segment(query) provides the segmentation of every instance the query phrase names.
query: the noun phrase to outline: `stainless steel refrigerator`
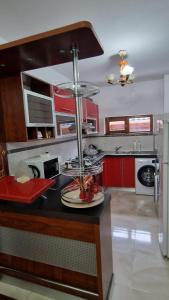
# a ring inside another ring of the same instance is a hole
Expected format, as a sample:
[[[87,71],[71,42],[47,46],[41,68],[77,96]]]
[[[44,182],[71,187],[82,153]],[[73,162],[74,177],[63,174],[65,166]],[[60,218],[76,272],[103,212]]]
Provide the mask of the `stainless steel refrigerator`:
[[[169,257],[169,121],[163,121],[162,129],[161,127],[157,138],[157,156],[159,160],[159,191],[158,204],[159,226],[159,232],[158,237],[159,243],[163,256]]]

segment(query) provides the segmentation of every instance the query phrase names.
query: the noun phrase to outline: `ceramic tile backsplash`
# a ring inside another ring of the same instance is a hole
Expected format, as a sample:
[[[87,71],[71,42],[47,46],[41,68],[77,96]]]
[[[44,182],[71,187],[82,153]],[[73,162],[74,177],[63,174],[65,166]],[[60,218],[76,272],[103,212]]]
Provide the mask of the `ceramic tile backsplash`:
[[[87,144],[93,144],[97,146],[98,148],[103,150],[104,151],[114,151],[116,146],[122,146],[122,149],[120,150],[124,151],[133,150],[133,143],[136,141],[141,143],[141,150],[146,151],[153,151],[154,147],[154,136],[152,135],[148,135],[150,136],[127,136],[107,137],[92,137],[87,139]]]
[[[39,141],[24,143],[15,143],[7,144],[8,150],[16,149],[18,152],[8,154],[8,158],[9,170],[10,176],[15,174],[16,167],[20,160],[22,160],[48,152],[52,154],[55,154],[60,157],[60,161],[62,162],[77,155],[77,144],[76,139],[72,141],[67,141],[62,143],[56,144],[51,145],[46,143],[44,147],[45,141]],[[116,146],[122,146],[122,150],[133,150],[133,144],[136,140],[141,143],[141,150],[148,151],[152,151],[154,148],[154,139],[153,135],[149,136],[128,136],[106,137],[90,137],[86,139],[83,139],[83,148],[85,144],[92,144],[96,145],[100,149],[107,151],[114,151]],[[39,145],[39,148],[32,149],[28,149],[28,147],[34,146]],[[25,149],[21,151],[17,150],[21,148]]]
[[[54,153],[55,155],[60,157],[60,161],[62,162],[77,155],[77,143],[75,139],[74,141],[70,141],[58,144],[51,145],[47,145],[42,147],[39,144],[39,148],[27,150],[28,145],[27,143],[23,143],[19,146],[15,142],[14,149],[20,148],[21,146],[24,148],[25,146],[25,150],[13,153],[9,153],[8,156],[9,171],[10,175],[14,175],[15,173],[16,167],[19,162],[20,161],[35,156],[48,152],[53,155]],[[10,143],[10,150],[12,150],[13,149]],[[8,151],[9,149],[9,144],[8,146]],[[21,144],[21,143],[17,143],[20,144]]]

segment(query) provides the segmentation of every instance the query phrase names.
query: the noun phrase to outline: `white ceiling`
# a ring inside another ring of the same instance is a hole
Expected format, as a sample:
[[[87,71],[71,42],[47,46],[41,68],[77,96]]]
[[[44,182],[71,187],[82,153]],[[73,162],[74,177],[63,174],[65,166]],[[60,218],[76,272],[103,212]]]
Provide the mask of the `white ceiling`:
[[[104,50],[104,55],[94,58],[79,61],[80,73],[80,79],[93,82],[100,85],[105,85],[105,78],[108,73],[116,73],[118,78],[118,69],[117,64],[118,58],[117,54],[120,49],[126,49],[128,52],[128,58],[129,64],[135,67],[135,75],[138,80],[143,80],[161,77],[164,74],[169,73],[169,0],[103,0],[59,0],[0,0],[0,42],[6,41],[10,41],[33,34],[59,27],[82,20],[87,20],[91,22],[99,38]],[[72,64],[69,63],[61,65],[55,66],[55,70],[67,77],[72,78]]]

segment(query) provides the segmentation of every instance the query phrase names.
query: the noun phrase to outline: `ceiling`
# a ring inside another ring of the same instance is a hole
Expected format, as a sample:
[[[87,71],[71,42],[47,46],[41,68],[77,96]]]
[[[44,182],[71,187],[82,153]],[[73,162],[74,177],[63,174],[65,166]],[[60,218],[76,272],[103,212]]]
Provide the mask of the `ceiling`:
[[[169,52],[169,0],[103,0],[70,0],[72,1],[64,0],[61,1],[57,0],[0,0],[0,43],[13,40],[59,27],[82,20],[86,20],[91,22],[100,41],[104,50],[104,55],[97,57],[79,61],[80,79],[92,82],[101,86],[106,86],[106,75],[114,73],[119,77],[119,72],[117,64],[118,58],[117,52],[121,49],[125,49],[128,53],[128,60],[130,65],[134,66],[136,80],[145,80],[159,78],[164,74],[169,73],[169,60],[168,56]],[[68,63],[60,65],[54,66],[55,70],[68,78],[72,79],[72,63]]]

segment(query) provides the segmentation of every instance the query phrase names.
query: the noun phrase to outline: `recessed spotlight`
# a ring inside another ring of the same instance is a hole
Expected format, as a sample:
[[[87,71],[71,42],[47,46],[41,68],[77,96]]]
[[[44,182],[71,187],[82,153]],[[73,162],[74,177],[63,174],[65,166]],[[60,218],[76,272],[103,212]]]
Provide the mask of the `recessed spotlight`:
[[[6,65],[2,63],[1,65],[0,63],[0,67],[5,67]]]
[[[62,54],[66,53],[66,50],[62,49],[58,51]]]

